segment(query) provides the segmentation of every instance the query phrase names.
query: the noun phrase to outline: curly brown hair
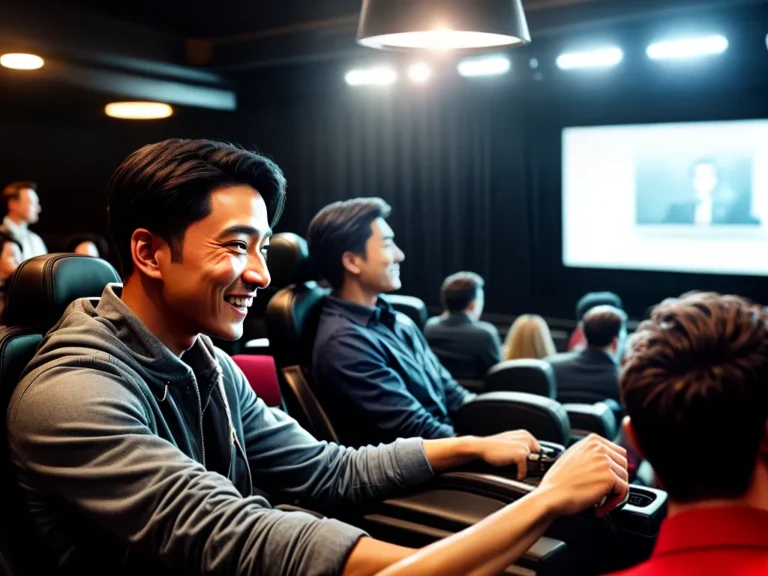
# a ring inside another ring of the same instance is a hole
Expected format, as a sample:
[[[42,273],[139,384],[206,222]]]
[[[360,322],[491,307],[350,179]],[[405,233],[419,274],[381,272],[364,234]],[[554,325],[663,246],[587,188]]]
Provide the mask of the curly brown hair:
[[[631,339],[620,377],[622,396],[640,448],[651,463],[671,498],[681,502],[742,496],[748,488],[754,472],[759,446],[765,435],[768,416],[768,328],[764,308],[737,296],[702,293],[693,295],[655,307],[650,319],[642,323]]]

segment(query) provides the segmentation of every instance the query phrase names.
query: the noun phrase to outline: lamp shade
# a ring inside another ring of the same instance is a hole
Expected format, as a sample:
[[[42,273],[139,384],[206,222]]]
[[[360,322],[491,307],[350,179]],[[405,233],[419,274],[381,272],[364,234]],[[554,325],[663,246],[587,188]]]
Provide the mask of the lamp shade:
[[[364,0],[358,32],[358,42],[365,46],[381,49],[431,49],[440,50],[469,49],[530,43],[530,35],[521,0]]]

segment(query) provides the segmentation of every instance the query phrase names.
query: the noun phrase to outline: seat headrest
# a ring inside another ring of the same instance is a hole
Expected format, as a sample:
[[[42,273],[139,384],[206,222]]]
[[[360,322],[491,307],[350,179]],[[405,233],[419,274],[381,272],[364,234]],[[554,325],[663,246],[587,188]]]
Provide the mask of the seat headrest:
[[[552,398],[556,398],[556,381],[553,369],[549,363],[543,360],[529,359],[520,359],[502,362],[491,368],[486,376],[486,386],[488,391],[522,392]]]
[[[98,258],[71,254],[48,254],[23,261],[9,280],[6,313],[6,321],[9,326],[33,326],[43,331],[47,331],[59,320],[67,306],[77,299],[82,298],[100,297],[107,284],[121,282],[120,276],[111,264]]]
[[[271,239],[268,256],[268,268],[272,279],[271,286],[275,288],[283,288],[293,284],[299,284],[313,279],[312,274],[307,243],[302,237],[292,233],[282,233],[276,235]]]

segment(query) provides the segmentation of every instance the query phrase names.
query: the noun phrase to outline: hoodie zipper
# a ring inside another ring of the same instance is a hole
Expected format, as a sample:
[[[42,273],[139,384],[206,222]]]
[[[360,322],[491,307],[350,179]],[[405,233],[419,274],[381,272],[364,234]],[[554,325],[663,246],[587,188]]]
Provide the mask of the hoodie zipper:
[[[194,387],[198,403],[199,411],[199,424],[201,443],[201,448],[202,464],[205,468],[206,464],[205,447],[204,437],[203,414],[203,410],[201,396],[200,392],[199,387],[195,381]]]

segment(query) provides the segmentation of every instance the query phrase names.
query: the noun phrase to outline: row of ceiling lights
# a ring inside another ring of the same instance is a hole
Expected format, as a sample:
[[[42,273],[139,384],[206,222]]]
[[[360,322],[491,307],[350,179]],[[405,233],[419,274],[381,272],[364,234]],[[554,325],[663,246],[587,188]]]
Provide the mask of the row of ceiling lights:
[[[655,42],[647,47],[646,54],[651,60],[680,60],[697,58],[721,54],[728,49],[728,39],[721,35],[707,36]],[[593,68],[608,68],[616,66],[622,62],[625,53],[617,46],[608,46],[596,50],[564,53],[558,56],[555,62],[559,69],[566,70]],[[490,76],[505,74],[511,69],[511,61],[505,56],[496,55],[462,60],[457,67],[458,74],[465,77]],[[384,86],[394,84],[398,79],[398,75],[394,68],[385,66],[350,70],[344,78],[350,86]],[[434,74],[429,65],[424,62],[417,62],[407,69],[408,78],[415,83],[426,83]],[[532,68],[538,67],[538,61],[532,58],[531,63]]]
[[[105,110],[106,115],[115,118],[137,120],[160,119],[170,117],[173,113],[173,108],[166,103],[154,102],[114,102],[106,105]],[[45,65],[44,59],[37,55],[24,53],[8,53],[0,56],[0,66],[11,69],[23,71],[38,70]]]

